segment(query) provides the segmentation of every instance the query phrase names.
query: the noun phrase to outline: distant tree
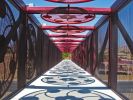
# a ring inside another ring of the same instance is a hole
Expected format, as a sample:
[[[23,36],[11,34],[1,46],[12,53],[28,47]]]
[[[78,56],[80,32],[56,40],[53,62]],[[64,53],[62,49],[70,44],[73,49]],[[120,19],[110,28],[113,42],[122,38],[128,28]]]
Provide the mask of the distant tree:
[[[65,52],[62,53],[62,58],[65,59],[71,59],[71,53]]]

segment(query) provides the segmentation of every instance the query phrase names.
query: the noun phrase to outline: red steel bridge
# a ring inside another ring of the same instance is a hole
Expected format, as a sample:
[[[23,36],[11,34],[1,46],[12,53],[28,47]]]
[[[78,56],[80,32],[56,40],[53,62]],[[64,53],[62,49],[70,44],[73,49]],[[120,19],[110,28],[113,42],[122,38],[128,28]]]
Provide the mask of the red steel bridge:
[[[1,0],[0,3],[0,100],[133,100],[133,0]]]

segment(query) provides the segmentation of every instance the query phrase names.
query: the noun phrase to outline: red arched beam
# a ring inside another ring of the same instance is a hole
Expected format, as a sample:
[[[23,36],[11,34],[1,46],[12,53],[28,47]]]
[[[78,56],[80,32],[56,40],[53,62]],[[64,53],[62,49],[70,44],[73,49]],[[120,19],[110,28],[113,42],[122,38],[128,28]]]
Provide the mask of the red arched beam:
[[[72,40],[83,39],[85,38],[75,38],[65,37],[61,38],[63,37],[58,38],[60,37],[56,38],[58,37],[54,38],[54,40],[69,40],[67,41]]]
[[[76,47],[72,48],[68,48],[58,47],[56,47],[62,50],[70,50],[68,51],[76,49]]]
[[[72,50],[76,48],[77,47],[73,48],[68,48],[56,47],[62,50]]]
[[[59,47],[57,48],[64,50],[62,49],[66,50],[64,49],[71,50],[77,48],[75,47],[71,47],[73,48],[67,47],[69,48],[65,47],[67,48],[63,47],[65,48],[61,47]]]
[[[66,42],[53,42],[56,44],[65,44]],[[70,43],[75,44],[79,44],[81,42],[67,42],[69,44]]]
[[[59,48],[61,52],[72,52],[74,50],[65,49],[61,49]]]
[[[70,49],[77,48],[79,46],[73,47],[69,47],[57,46],[59,48],[63,49],[67,48]]]
[[[57,7],[54,9],[53,9],[47,13],[43,13],[40,15],[43,20],[54,23],[63,24],[78,24],[93,21],[91,20],[95,19],[95,14],[90,13],[86,10],[82,8],[78,7],[71,7],[67,6],[69,7]],[[75,12],[78,14],[70,14],[74,12]],[[65,12],[67,12],[66,14],[62,14]],[[70,25],[68,28],[70,27],[71,29]]]
[[[90,2],[94,0],[46,0],[46,1],[58,3],[63,3],[70,4],[79,3]]]
[[[80,44],[69,43],[66,43],[62,44],[55,44],[58,46],[70,45],[71,46],[78,46]]]
[[[84,35],[67,35],[55,34],[51,34],[47,36],[55,38],[58,37],[58,38],[63,37],[61,38],[65,37],[68,38],[66,37],[71,38],[86,38],[88,36]]]
[[[74,46],[78,46],[79,44],[67,43],[65,44],[55,44],[58,46],[67,46],[65,45],[69,46],[67,45]]]
[[[59,40],[60,39],[56,40],[53,40],[53,42],[83,42],[85,40],[78,40],[66,39],[67,40],[63,39]]]
[[[64,25],[58,26],[54,29],[49,30],[55,33],[66,33],[70,35],[71,34],[75,34],[85,32],[87,30],[79,30],[81,29],[77,26],[75,26],[67,24],[68,25]],[[73,17],[75,18],[74,15]],[[73,19],[73,21],[74,21],[74,20]]]
[[[62,43],[62,45],[69,44],[67,45],[73,44],[74,45],[78,45],[82,42],[66,42],[68,43],[64,42],[53,42],[57,45],[61,45]]]
[[[71,52],[75,49],[77,48],[68,49],[60,48],[59,48],[61,51],[66,52]]]
[[[60,44],[56,44],[56,46],[67,47],[77,47],[79,45],[71,44],[69,45],[65,44],[67,45]]]
[[[30,7],[28,6],[26,7],[21,7],[23,10],[24,11],[27,13],[32,14],[36,14],[47,13],[53,9],[57,8],[55,7],[36,7],[38,6],[34,7]],[[111,8],[94,8],[84,7],[80,7],[82,8],[89,12],[89,13],[98,14],[109,14],[113,12]],[[77,12],[72,12],[69,14],[77,14]],[[69,12],[64,12],[62,13],[66,14]],[[56,12],[56,14],[57,14],[57,13]]]
[[[56,46],[59,48],[77,48],[79,46],[65,46],[67,47],[61,46]]]
[[[66,52],[71,53],[76,49],[71,50],[59,49],[61,52]]]
[[[97,28],[94,26],[78,26],[79,30],[95,30]],[[56,29],[57,26],[41,26],[39,27],[43,30],[49,30]],[[68,30],[67,27],[66,30]],[[63,30],[65,30],[64,28]],[[69,30],[70,30],[70,29],[69,28]]]

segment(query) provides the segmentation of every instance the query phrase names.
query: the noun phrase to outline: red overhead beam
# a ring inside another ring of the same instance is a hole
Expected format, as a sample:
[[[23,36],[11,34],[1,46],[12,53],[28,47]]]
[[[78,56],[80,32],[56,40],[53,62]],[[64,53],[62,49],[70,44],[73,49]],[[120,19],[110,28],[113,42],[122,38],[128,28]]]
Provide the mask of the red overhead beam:
[[[68,49],[62,49],[58,48],[63,52],[71,52],[69,53],[73,52],[74,49],[77,49],[75,48],[70,50]]]
[[[58,48],[63,49],[73,49],[77,47],[67,47],[57,46]]]
[[[94,0],[45,0],[47,1],[56,3],[60,3],[71,4],[79,3],[90,2]]]
[[[71,53],[73,52],[73,50],[69,51],[63,50],[58,49],[62,52],[66,52]]]
[[[61,35],[55,34],[51,34],[47,36],[50,36],[48,37],[57,38],[86,38],[88,36],[86,35]]]
[[[66,42],[53,42],[56,44],[65,44]],[[72,44],[70,43],[75,44],[79,44],[81,42],[67,42],[69,45],[69,43]]]
[[[68,49],[70,48],[66,48],[56,47],[59,49],[63,51],[74,51],[72,50],[76,49],[76,47],[74,48]]]
[[[68,43],[64,42],[53,42],[57,45],[79,45],[81,43],[79,42],[66,42]]]
[[[71,50],[76,48],[78,47],[67,47],[69,48],[65,47],[59,47],[57,48],[63,49],[67,49]]]
[[[56,44],[56,46],[67,47],[76,47],[79,46],[74,44],[66,45],[68,44],[64,45],[60,44]]]
[[[81,30],[95,30],[97,28],[94,26],[78,26],[78,27],[77,31],[78,29]],[[50,30],[55,29],[59,26],[40,26],[41,29],[46,30]],[[67,27],[66,30],[68,30]],[[65,30],[64,28],[63,30]],[[69,28],[69,30],[70,30],[70,29]],[[73,30],[73,29],[72,28],[72,30]]]
[[[69,48],[61,47],[57,47],[63,50],[63,49],[66,50],[64,49],[71,50],[77,48],[75,47]]]
[[[53,42],[57,45],[79,45],[80,42]]]
[[[37,6],[33,7],[25,6],[27,7],[22,7],[22,8],[26,13],[30,14],[34,14],[47,13],[53,9],[58,7],[45,7]],[[98,8],[90,7],[92,8],[86,7],[80,7],[82,8],[89,12],[89,13],[100,14],[109,14],[113,11],[112,10],[111,8]],[[77,12],[71,12],[71,14],[77,14]],[[69,12],[64,12],[62,13],[66,14]],[[57,13],[56,12],[56,14],[57,14]]]
[[[58,48],[63,52],[73,52],[76,48],[70,50],[68,49],[62,49]]]
[[[74,48],[68,48],[56,47],[60,49],[60,50],[67,51],[71,51],[75,49],[76,49],[76,47]]]
[[[62,42],[62,39],[65,43],[65,39],[67,41],[71,40],[70,41],[72,40],[73,42],[73,40],[82,39],[82,40],[86,38],[76,38],[66,37],[62,37],[58,38],[60,37],[55,37],[54,40],[61,40]]]
[[[70,36],[75,37],[79,37],[77,36],[81,37],[79,36],[83,37],[86,37],[86,35],[79,35],[81,34],[76,35],[72,35],[60,34],[50,34],[47,36],[52,37],[72,37]]]
[[[66,48],[70,49],[77,48],[79,46],[72,47],[68,47],[60,46],[56,46],[59,48]]]
[[[64,49],[74,49],[78,47],[79,46],[73,47],[67,47],[57,46],[57,48]]]
[[[56,37],[60,36],[68,35],[65,33],[58,33],[60,34],[54,33],[55,34],[51,33],[53,34],[48,34],[49,37],[53,37],[56,36],[54,37],[58,36]]]
[[[53,40],[53,42],[81,42],[85,40],[78,40],[66,39],[63,39],[59,40]]]
[[[57,44],[59,43],[55,44],[58,45],[62,45],[63,46],[65,45],[76,46],[80,44],[68,43]]]
[[[66,49],[69,50],[67,49],[72,50],[78,48],[76,47],[69,49],[71,48],[66,48],[56,47],[61,49],[64,50]]]
[[[78,46],[80,44],[71,44],[73,43],[69,44],[71,43],[68,43],[64,44],[55,44],[58,46],[69,46],[67,45],[74,46]]]

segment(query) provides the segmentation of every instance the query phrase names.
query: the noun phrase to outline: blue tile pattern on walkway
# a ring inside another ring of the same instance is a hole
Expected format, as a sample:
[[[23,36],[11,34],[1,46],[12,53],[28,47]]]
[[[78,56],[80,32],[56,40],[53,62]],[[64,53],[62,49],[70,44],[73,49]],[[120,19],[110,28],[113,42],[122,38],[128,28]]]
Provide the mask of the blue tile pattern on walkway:
[[[12,98],[11,100],[122,100],[119,96],[110,89],[104,84],[87,72],[71,61],[69,60],[63,60],[58,64],[45,73],[37,79],[30,84],[25,88],[13,97]]]

